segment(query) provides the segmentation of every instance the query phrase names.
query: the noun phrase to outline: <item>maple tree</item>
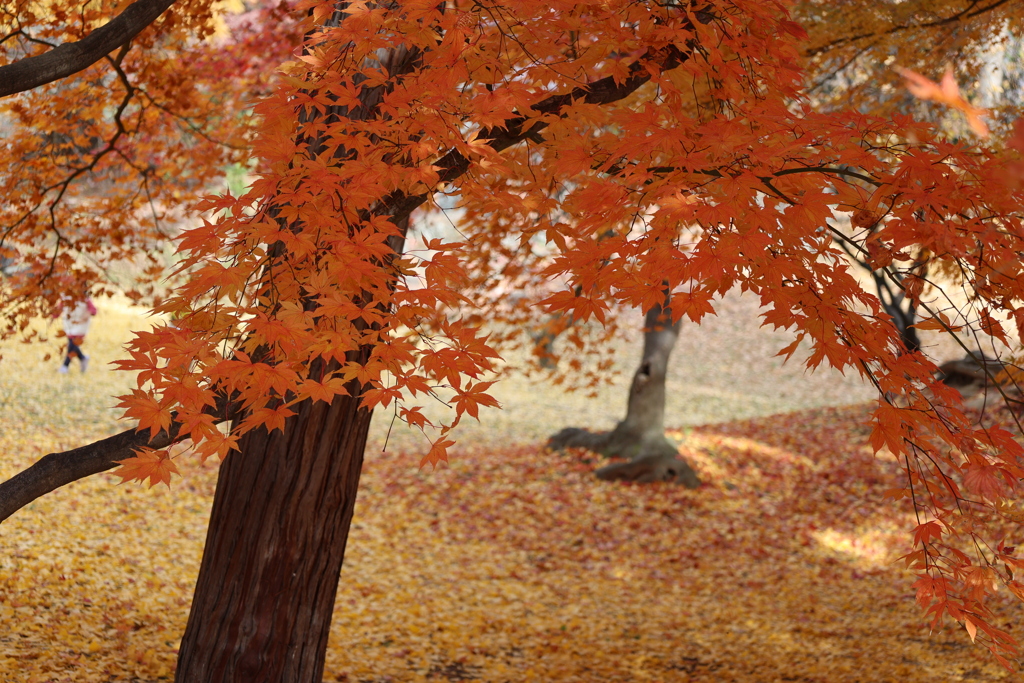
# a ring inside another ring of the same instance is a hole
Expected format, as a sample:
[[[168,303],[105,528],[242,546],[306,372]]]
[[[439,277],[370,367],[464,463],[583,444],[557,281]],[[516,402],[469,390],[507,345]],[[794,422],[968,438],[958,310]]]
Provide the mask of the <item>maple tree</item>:
[[[424,464],[442,461],[460,419],[496,402],[487,394],[496,360],[513,333],[485,330],[481,319],[495,315],[512,329],[536,309],[586,323],[606,323],[620,306],[648,312],[650,334],[670,335],[683,315],[696,322],[713,312],[712,297],[737,286],[761,297],[766,324],[794,330],[791,355],[802,341],[811,347],[809,362],[865,374],[881,391],[870,441],[905,464],[907,485],[891,495],[912,498],[920,514],[907,562],[919,572],[918,599],[936,621],[949,615],[1006,664],[1017,643],[988,621],[987,599],[999,583],[1024,596],[1011,568],[1024,565],[1001,539],[987,537],[978,516],[1011,513],[1021,475],[1021,446],[1003,425],[978,425],[963,412],[959,394],[935,380],[933,359],[908,349],[877,298],[862,288],[832,240],[841,239],[875,269],[896,268],[895,286],[927,316],[917,328],[953,331],[966,323],[1015,350],[1024,326],[1018,137],[1005,148],[953,142],[909,117],[812,106],[801,65],[807,35],[782,4],[754,1],[439,4],[414,0],[376,3],[303,0],[292,7],[263,8],[230,39],[217,36],[218,14],[209,1],[185,0],[137,32],[148,16],[137,12],[105,35],[100,27],[117,12],[114,2],[77,6],[18,4],[5,13],[0,92],[32,88],[2,103],[12,131],[4,163],[3,245],[24,267],[0,292],[9,334],[33,337],[32,319],[87,285],[109,291],[125,263],[136,266],[129,294],[172,320],[136,336],[121,367],[137,373],[139,386],[120,403],[140,429],[44,459],[0,486],[3,517],[54,488],[120,463],[123,478],[167,482],[176,469],[169,444],[188,439],[196,456],[223,458],[200,575],[176,673],[179,680],[318,680],[372,409],[389,408],[431,438]],[[254,179],[243,192],[202,199],[202,224],[181,232],[174,260],[160,253],[167,217],[231,163],[252,165]],[[467,213],[461,241],[427,240],[422,250],[404,248],[411,213],[441,195],[458,196]],[[414,400],[450,391],[451,419],[430,421]],[[955,310],[927,297],[948,281],[969,294]],[[961,14],[989,28],[1006,19],[998,3]],[[851,215],[852,236],[840,236],[828,222],[838,214]],[[19,80],[49,59],[65,66],[35,80]],[[47,56],[96,36],[101,48]],[[929,282],[914,267],[921,250],[929,253]],[[168,269],[174,274],[170,292],[158,286]],[[296,45],[296,57],[268,76]],[[961,102],[939,86],[940,100]]]
[[[868,3],[837,6],[808,2],[796,6],[797,16],[818,31],[800,49],[816,68],[811,74],[812,90],[829,92],[831,96],[817,97],[819,107],[839,97],[876,110],[906,112],[907,98],[878,96],[887,89],[877,69],[879,64],[904,63],[926,66],[936,60],[934,52],[923,47],[941,46],[945,57],[970,66],[969,75],[976,75],[993,61],[987,32],[1009,31],[1016,16],[995,12],[1003,3],[996,2],[986,7],[952,5],[944,12],[931,3],[926,7],[908,4],[899,8]],[[598,471],[598,477],[644,481],[677,481],[694,487],[699,481],[663,434],[664,389],[667,360],[679,331],[656,332],[658,311],[652,309],[645,322],[644,349],[629,392],[626,417],[611,431],[595,433],[581,428],[567,428],[549,438],[548,446],[555,449],[582,447],[605,455],[629,458],[632,462],[607,466]],[[852,242],[846,234],[834,242],[852,262],[869,272],[882,309],[890,316],[907,351],[920,351],[921,343],[917,329],[917,303],[901,286],[905,268],[873,264],[870,253],[851,249]],[[984,137],[989,131],[982,117],[986,112],[962,98],[950,65],[939,85],[903,66],[890,71],[905,78],[908,93],[919,99],[938,101],[964,113],[970,129]],[[557,366],[556,339],[574,322],[556,315],[532,336],[541,367],[552,369]],[[930,254],[923,248],[914,255],[913,276],[927,280]],[[966,19],[975,19],[968,32],[972,40],[949,41],[950,31],[962,31]],[[1019,109],[1016,93],[1003,98],[1003,114]],[[877,217],[867,212],[858,217],[867,223],[854,227],[873,231]],[[834,25],[852,18],[855,23],[837,36]],[[916,40],[892,42],[891,37],[914,33]],[[1003,50],[1001,68],[1015,56]]]

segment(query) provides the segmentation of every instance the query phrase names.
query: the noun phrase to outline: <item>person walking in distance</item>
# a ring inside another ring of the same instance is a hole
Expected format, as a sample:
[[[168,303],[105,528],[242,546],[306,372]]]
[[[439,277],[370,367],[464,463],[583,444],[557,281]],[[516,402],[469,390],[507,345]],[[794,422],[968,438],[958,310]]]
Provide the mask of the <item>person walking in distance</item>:
[[[68,373],[72,358],[78,357],[80,363],[80,368],[82,373],[86,372],[90,358],[82,352],[81,346],[88,331],[92,316],[96,315],[97,310],[91,299],[87,296],[82,299],[65,305],[62,314],[63,327],[68,341],[66,353],[62,364],[59,369],[60,374]]]

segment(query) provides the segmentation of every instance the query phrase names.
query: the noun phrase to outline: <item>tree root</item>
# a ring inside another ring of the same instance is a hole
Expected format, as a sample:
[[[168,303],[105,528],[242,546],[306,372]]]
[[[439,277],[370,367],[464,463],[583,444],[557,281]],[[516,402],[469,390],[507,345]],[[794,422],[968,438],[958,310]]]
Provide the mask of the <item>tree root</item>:
[[[626,433],[618,429],[608,432],[593,432],[578,428],[566,428],[551,437],[546,446],[556,451],[572,448],[582,448],[606,457],[629,457],[629,462],[609,465],[598,469],[595,474],[602,480],[619,480],[646,483],[659,481],[679,484],[689,488],[697,488],[701,482],[691,467],[679,457],[678,450],[661,434],[644,438]]]
[[[661,455],[645,455],[627,462],[609,465],[596,470],[595,475],[600,479],[608,481],[620,480],[640,483],[661,482],[668,482],[680,484],[688,488],[696,488],[700,486],[700,482],[696,475],[687,463],[678,458]]]

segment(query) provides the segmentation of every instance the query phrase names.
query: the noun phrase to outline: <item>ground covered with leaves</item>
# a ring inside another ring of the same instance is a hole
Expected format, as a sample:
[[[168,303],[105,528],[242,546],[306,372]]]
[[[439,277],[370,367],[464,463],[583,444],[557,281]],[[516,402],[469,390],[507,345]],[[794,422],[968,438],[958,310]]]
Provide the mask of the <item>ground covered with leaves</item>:
[[[896,463],[870,455],[861,406],[810,410],[673,432],[706,484],[695,492],[662,485],[634,486],[597,481],[586,453],[548,454],[537,445],[509,446],[507,435],[490,445],[475,441],[437,471],[417,470],[418,456],[396,450],[369,454],[338,599],[324,680],[353,682],[418,681],[1013,681],[955,625],[930,633],[913,601],[910,576],[895,561],[909,543],[910,509],[882,498],[900,479]],[[181,458],[182,480],[150,490],[99,475],[44,497],[0,526],[0,681],[169,681],[198,566],[217,470]],[[0,476],[7,477],[47,452],[73,447],[118,429],[108,396],[124,391],[125,377],[105,370],[104,363],[118,353],[115,330],[145,323],[131,309],[106,306],[86,344],[95,362],[87,374],[56,375],[56,359],[44,360],[39,348],[7,347],[0,363]],[[998,625],[1019,623],[1019,608],[1007,607]]]

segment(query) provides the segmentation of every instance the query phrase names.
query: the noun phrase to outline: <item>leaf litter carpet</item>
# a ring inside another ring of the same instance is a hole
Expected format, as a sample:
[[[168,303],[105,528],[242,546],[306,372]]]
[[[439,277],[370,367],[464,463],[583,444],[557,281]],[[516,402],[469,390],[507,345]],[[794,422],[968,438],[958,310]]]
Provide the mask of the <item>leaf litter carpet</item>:
[[[448,681],[789,681],[824,682],[1017,680],[973,646],[961,628],[949,625],[930,634],[913,602],[910,577],[895,560],[909,543],[910,510],[882,498],[900,477],[895,463],[869,454],[862,406],[817,409],[673,432],[706,484],[698,490],[605,483],[592,478],[595,463],[584,453],[554,455],[534,446],[468,446],[436,471],[417,470],[418,457],[400,451],[369,454],[338,597],[324,680],[349,682]],[[0,681],[169,681],[195,581],[217,471],[181,457],[183,475],[170,490],[117,484],[109,474],[82,481],[41,499],[0,526]],[[0,476],[8,477],[47,452],[73,447],[120,429],[104,397],[124,391],[124,378],[96,362],[88,375],[59,377],[37,350],[7,347],[0,365]],[[107,321],[86,341],[98,361],[117,352],[105,330],[142,322],[107,308]],[[1019,623],[1020,608],[1006,606],[999,625]]]

